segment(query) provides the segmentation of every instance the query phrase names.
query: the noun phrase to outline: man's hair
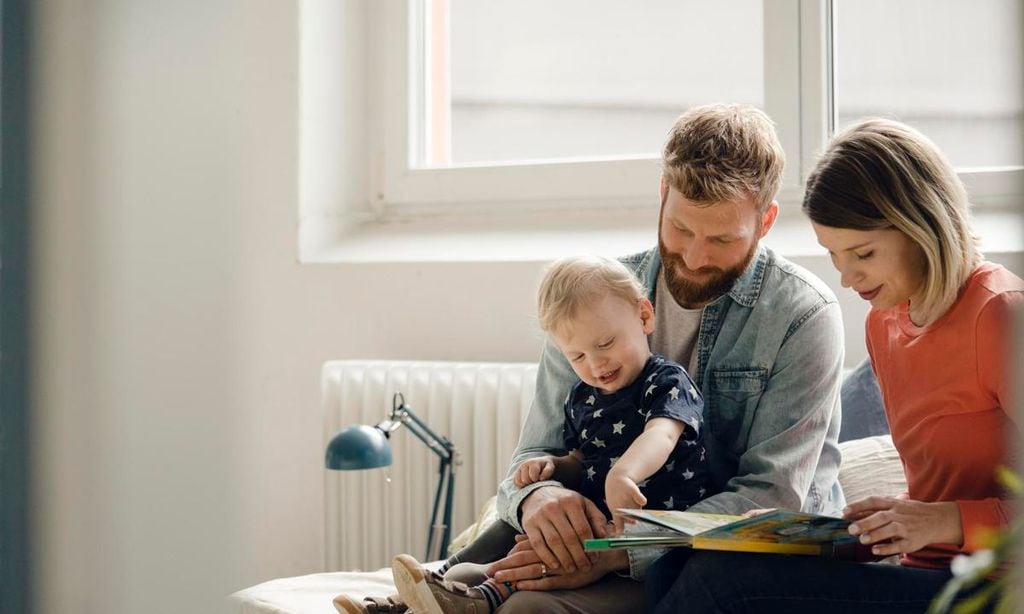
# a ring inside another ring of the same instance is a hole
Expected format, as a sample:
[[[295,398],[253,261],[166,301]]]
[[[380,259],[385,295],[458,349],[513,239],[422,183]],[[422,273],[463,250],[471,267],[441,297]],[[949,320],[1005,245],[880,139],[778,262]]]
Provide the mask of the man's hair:
[[[765,113],[753,106],[713,104],[691,108],[677,119],[670,133],[663,152],[662,175],[667,184],[689,200],[702,206],[752,197],[759,211],[763,212],[774,199],[779,190],[786,157],[776,135],[773,123]]]
[[[620,262],[605,257],[588,255],[563,258],[553,263],[547,270],[542,280],[538,293],[538,318],[541,329],[549,333],[556,330],[567,321],[577,316],[581,309],[595,305],[608,295],[616,296],[633,304],[645,296],[644,290],[638,279]]]
[[[802,209],[813,222],[829,227],[858,230],[897,229],[923,250],[927,266],[920,310],[926,322],[932,322],[953,304],[961,288],[982,258],[977,239],[970,227],[970,207],[965,189],[952,166],[933,142],[910,126],[891,120],[875,118],[856,123],[835,137],[808,178]]]

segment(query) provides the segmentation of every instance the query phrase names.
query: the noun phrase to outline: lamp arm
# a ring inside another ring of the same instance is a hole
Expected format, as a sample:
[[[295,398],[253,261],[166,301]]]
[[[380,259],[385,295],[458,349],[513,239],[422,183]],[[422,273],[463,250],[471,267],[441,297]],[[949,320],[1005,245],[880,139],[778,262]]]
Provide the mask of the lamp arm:
[[[401,393],[395,393],[392,410],[389,419],[377,426],[388,436],[400,426],[406,426],[410,432],[440,458],[438,484],[434,499],[428,532],[426,561],[442,558],[446,555],[450,538],[455,474],[455,467],[462,463],[459,454],[454,445],[446,438],[437,434],[407,406]]]
[[[407,406],[403,403],[393,410],[391,419],[405,425],[412,434],[425,444],[438,456],[445,462],[455,462],[456,454],[454,445],[446,438],[435,433]]]

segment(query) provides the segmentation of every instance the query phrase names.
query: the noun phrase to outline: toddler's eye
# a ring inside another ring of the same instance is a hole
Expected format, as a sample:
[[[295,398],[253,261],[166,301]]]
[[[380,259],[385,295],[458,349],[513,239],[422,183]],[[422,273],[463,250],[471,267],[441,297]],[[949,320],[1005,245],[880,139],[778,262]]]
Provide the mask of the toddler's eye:
[[[602,343],[597,346],[601,349],[606,349],[610,347],[611,347],[615,340],[615,338],[612,338]]]

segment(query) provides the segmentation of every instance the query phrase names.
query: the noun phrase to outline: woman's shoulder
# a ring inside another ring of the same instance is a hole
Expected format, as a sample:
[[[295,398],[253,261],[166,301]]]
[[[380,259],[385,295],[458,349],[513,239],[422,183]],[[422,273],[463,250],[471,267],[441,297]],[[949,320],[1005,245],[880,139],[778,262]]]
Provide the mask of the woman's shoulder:
[[[990,297],[1002,295],[1009,295],[1002,298],[1011,300],[1018,299],[1024,291],[1024,280],[1002,265],[986,261],[979,265],[968,280],[967,291],[974,289],[979,292]]]

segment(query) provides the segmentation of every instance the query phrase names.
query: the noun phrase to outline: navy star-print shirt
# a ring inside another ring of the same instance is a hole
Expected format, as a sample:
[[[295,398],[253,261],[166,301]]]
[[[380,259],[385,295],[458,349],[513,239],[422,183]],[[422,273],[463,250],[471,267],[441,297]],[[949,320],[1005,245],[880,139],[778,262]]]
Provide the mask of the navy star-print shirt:
[[[703,400],[701,394],[683,367],[654,353],[646,363],[641,373],[633,383],[612,394],[604,394],[581,381],[574,386],[565,403],[564,437],[566,449],[582,452],[584,473],[579,491],[597,504],[605,514],[609,513],[605,501],[605,479],[610,468],[644,430],[650,418],[665,417],[684,423],[684,430],[668,460],[657,472],[638,485],[646,498],[648,509],[684,509],[709,495],[708,471],[702,439],[702,422]]]

